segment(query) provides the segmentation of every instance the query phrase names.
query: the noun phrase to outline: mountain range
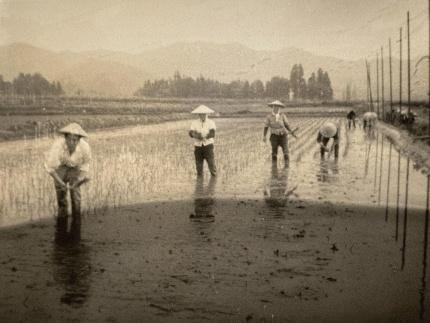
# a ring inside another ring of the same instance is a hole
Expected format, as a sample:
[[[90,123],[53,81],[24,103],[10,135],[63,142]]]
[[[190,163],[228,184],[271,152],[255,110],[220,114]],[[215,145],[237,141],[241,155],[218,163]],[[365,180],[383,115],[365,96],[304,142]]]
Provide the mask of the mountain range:
[[[336,99],[342,99],[347,83],[351,84],[359,98],[366,98],[366,73],[364,60],[349,61],[333,57],[321,56],[296,48],[287,48],[275,51],[254,50],[237,43],[219,44],[204,42],[194,42],[192,43],[177,43],[156,49],[149,50],[136,54],[105,50],[78,52],[63,51],[59,52],[44,49],[23,43],[14,43],[0,47],[0,74],[7,80],[11,80],[21,72],[28,73],[39,72],[49,80],[60,81],[67,94],[72,95],[76,94],[108,96],[131,96],[147,80],[172,77],[176,70],[183,75],[194,77],[201,76],[227,82],[238,79],[252,81],[258,79],[266,81],[275,76],[289,77],[292,66],[299,63],[303,65],[306,79],[320,67],[329,74]],[[424,60],[419,64],[419,68],[415,70],[416,58],[412,62],[412,98],[417,99],[426,99],[428,91],[428,61]],[[399,73],[399,59],[393,59],[393,96],[397,98]],[[372,72],[373,97],[376,97],[376,65],[374,60],[370,61]],[[388,58],[384,56],[385,78],[385,97],[389,95],[388,76]],[[404,62],[403,78],[406,83],[406,62]]]

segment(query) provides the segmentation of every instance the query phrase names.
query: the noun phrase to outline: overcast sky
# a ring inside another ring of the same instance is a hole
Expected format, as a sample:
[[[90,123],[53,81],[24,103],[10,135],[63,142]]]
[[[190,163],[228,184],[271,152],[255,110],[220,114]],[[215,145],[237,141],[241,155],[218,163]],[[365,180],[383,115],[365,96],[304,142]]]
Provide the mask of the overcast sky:
[[[138,53],[146,49],[168,45],[172,43],[186,41],[204,41],[220,43],[237,42],[254,49],[263,50],[274,50],[290,47],[302,48],[316,54],[351,59],[355,59],[374,54],[381,45],[386,45],[390,36],[397,41],[400,25],[406,25],[406,11],[411,10],[412,53],[417,55],[428,53],[428,0],[204,0],[0,0],[1,25],[0,30],[0,43],[24,42],[40,47],[58,51],[63,50],[79,51],[101,49]],[[397,51],[398,44],[392,46]]]

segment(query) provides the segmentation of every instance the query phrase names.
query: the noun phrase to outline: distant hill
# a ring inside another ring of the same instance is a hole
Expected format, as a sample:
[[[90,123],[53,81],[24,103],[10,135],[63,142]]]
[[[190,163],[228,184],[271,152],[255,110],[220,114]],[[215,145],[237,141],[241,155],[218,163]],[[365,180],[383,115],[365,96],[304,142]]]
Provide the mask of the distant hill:
[[[18,72],[40,72],[51,80],[59,80],[67,93],[73,94],[79,89],[85,93],[104,95],[130,95],[148,79],[170,78],[177,69],[182,74],[194,77],[201,75],[222,81],[228,81],[239,79],[251,81],[257,79],[265,81],[274,76],[283,76],[288,78],[293,65],[299,63],[303,64],[306,79],[320,67],[329,73],[336,98],[342,98],[342,94],[348,82],[356,86],[357,94],[364,98],[366,94],[365,60],[349,61],[331,57],[321,56],[296,48],[287,48],[276,51],[257,51],[236,43],[224,44],[217,44],[205,42],[195,42],[193,43],[180,43],[136,54],[108,51],[90,51],[78,53],[49,51],[20,43],[0,47],[0,60],[7,63],[1,65],[0,72],[7,80],[16,76]],[[423,62],[412,79],[413,99],[425,99],[427,95],[427,62]],[[393,60],[394,97],[398,96],[398,60]],[[385,94],[388,98],[388,59],[385,58],[386,81],[385,86]],[[375,71],[375,62],[371,61],[373,75]],[[406,64],[404,64],[404,79],[406,82]],[[414,74],[415,59],[411,65]]]

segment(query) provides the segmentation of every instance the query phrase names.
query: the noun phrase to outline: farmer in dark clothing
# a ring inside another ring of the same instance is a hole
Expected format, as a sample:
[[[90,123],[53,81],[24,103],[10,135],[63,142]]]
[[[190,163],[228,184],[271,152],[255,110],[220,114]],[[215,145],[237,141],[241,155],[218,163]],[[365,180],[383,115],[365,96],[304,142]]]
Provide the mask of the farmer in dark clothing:
[[[355,121],[356,117],[356,113],[352,110],[347,114],[348,126],[348,128],[351,129],[351,124],[353,124],[354,129],[356,128],[356,124]]]
[[[340,129],[334,123],[330,122],[325,122],[318,132],[317,141],[320,145],[320,150],[321,158],[324,159],[325,153],[325,152],[329,152],[329,156],[330,155],[330,151],[328,150],[327,145],[330,139],[333,138],[333,145],[335,157],[336,160],[338,158],[339,150],[339,140],[340,134],[339,136]]]
[[[189,133],[190,137],[194,138],[194,151],[196,166],[197,176],[203,176],[203,166],[204,160],[206,160],[212,177],[217,175],[214,154],[214,140],[216,127],[214,122],[207,117],[207,115],[214,112],[213,110],[201,104],[200,106],[191,112],[191,113],[199,115],[199,119],[193,121]]]
[[[270,139],[272,150],[272,163],[277,163],[277,157],[278,147],[281,147],[284,155],[284,159],[285,167],[289,167],[288,136],[287,138],[288,131],[295,137],[294,131],[290,127],[287,118],[285,114],[279,112],[280,108],[285,107],[283,103],[279,101],[275,101],[267,105],[272,108],[272,113],[267,116],[265,121],[264,128],[264,136],[263,141],[266,142],[267,134],[269,127],[271,132]]]

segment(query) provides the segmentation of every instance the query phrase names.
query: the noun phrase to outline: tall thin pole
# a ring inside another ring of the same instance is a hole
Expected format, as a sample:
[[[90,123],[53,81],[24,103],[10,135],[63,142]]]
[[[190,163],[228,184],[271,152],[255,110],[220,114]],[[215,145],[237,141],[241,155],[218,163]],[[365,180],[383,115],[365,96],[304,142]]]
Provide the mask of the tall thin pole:
[[[407,13],[407,44],[408,50],[407,54],[408,60],[408,115],[411,111],[411,93],[410,74],[410,27],[409,14],[409,10]]]
[[[379,90],[379,56],[380,55],[376,54],[376,87],[377,101],[376,99],[377,107],[377,114],[379,120],[380,114],[380,106],[379,99],[380,101]]]
[[[429,65],[428,63],[429,69],[429,79],[428,83],[429,89],[428,88],[429,102],[429,107],[428,105],[429,113],[428,129],[428,133],[430,136],[430,62],[429,60]],[[429,34],[428,32],[429,40],[429,59],[430,60],[430,7],[430,0],[429,1]]]
[[[392,123],[393,111],[393,102],[392,83],[392,54],[391,41],[391,37],[389,40],[389,67],[390,71],[389,75],[390,85],[390,117],[391,115],[390,120]]]
[[[369,64],[366,59],[367,76],[368,84],[369,95],[370,103],[369,110],[374,111],[373,101],[372,92],[371,81],[370,72],[370,68]]]
[[[383,51],[383,47],[381,47],[381,98],[382,116],[382,120],[385,120],[385,108],[384,87],[384,62]]]
[[[402,110],[402,26],[400,29],[400,54],[399,79],[399,111],[401,114]]]

